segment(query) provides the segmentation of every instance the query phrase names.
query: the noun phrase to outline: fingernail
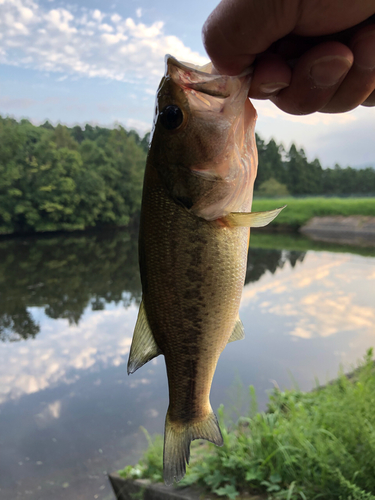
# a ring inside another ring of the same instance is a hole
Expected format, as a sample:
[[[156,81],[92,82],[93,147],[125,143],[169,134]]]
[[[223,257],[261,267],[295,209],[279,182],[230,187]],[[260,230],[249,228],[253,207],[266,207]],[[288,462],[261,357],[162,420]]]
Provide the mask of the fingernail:
[[[282,82],[273,82],[269,83],[260,84],[259,89],[262,93],[269,94],[279,91],[284,88],[288,87],[290,85],[289,84]]]
[[[331,87],[338,83],[343,76],[348,72],[352,64],[350,60],[342,56],[326,56],[315,61],[310,70],[310,75],[317,87]]]
[[[375,69],[375,31],[370,31],[359,36],[356,40],[353,47],[354,59],[356,66],[366,70],[371,70]]]

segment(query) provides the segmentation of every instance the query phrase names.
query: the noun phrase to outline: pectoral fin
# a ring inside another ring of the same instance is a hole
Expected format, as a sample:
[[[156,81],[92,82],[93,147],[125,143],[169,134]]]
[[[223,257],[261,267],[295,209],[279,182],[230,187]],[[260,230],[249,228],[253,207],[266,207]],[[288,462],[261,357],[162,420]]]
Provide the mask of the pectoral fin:
[[[234,212],[227,215],[223,220],[228,226],[233,227],[261,227],[265,226],[269,223],[276,218],[276,217],[286,206],[286,205],[275,210],[260,212]]]
[[[144,306],[142,301],[140,305],[138,316],[133,336],[127,368],[128,374],[134,373],[139,368],[152,359],[162,353],[161,349],[157,346],[148,322]]]
[[[244,332],[244,328],[242,322],[238,316],[238,318],[234,328],[232,332],[231,336],[228,341],[228,343],[238,340],[241,340],[245,338]]]

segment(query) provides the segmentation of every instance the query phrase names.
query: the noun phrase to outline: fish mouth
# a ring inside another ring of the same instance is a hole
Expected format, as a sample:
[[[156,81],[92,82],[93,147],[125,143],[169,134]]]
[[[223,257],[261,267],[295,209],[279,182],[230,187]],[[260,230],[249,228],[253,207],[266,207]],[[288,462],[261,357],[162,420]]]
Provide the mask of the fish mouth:
[[[253,71],[251,67],[238,76],[230,76],[217,74],[213,73],[214,69],[211,62],[203,66],[199,66],[189,63],[179,61],[168,53],[165,57],[165,77],[170,76],[180,87],[221,99],[225,99],[231,96],[245,80],[250,79]]]
[[[215,74],[211,63],[201,66],[181,62],[171,55],[166,55],[165,60],[166,65],[165,74],[158,91],[158,105],[162,109],[169,105],[176,105],[182,110],[184,119],[180,126],[169,132],[168,139],[174,134],[182,139],[184,155],[177,150],[178,162],[172,157],[172,164],[181,168],[161,171],[172,198],[194,215],[208,221],[215,220],[233,211],[246,211],[251,202],[253,185],[256,169],[256,155],[254,130],[256,113],[247,96],[251,82],[251,67],[241,75],[235,76]],[[191,155],[189,149],[194,150]]]

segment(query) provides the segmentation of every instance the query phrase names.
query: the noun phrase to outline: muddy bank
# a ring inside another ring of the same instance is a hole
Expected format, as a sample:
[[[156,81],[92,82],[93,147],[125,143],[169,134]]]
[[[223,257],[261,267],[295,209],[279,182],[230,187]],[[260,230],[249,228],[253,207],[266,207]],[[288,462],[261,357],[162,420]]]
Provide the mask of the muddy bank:
[[[306,224],[299,229],[301,233],[316,241],[323,241],[333,243],[375,247],[375,217],[367,216],[327,216],[325,217],[314,217]]]

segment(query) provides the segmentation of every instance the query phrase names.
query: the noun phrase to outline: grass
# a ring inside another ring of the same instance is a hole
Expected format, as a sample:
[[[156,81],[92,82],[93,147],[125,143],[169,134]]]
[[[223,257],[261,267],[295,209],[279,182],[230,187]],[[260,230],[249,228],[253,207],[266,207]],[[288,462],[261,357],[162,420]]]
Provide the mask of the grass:
[[[364,247],[322,242],[312,240],[299,234],[291,233],[268,233],[261,229],[255,228],[251,230],[250,244],[250,248],[257,248],[302,251],[321,251],[356,254],[364,256],[375,256],[375,248],[371,247]]]
[[[350,379],[342,374],[334,383],[308,393],[293,390],[282,392],[275,389],[269,399],[267,412],[257,412],[254,388],[250,388],[252,404],[249,412],[235,423],[224,425],[224,407],[218,410],[225,445],[220,448],[205,442],[195,441],[192,446],[192,459],[181,485],[198,484],[206,490],[224,498],[234,499],[244,493],[265,494],[267,498],[291,500],[297,499],[310,500],[375,500],[375,366],[372,360],[371,348]],[[127,478],[149,478],[153,481],[162,481],[162,456],[163,440],[160,435],[152,439],[148,435],[149,447],[137,466],[127,466],[120,474]]]
[[[287,204],[287,206],[270,225],[275,226],[286,225],[295,230],[309,221],[313,216],[329,216],[338,215],[347,216],[354,215],[375,216],[375,198],[325,198],[321,197],[301,198],[297,198],[287,197],[289,198],[265,199],[254,199],[252,207],[252,211],[267,211]]]

